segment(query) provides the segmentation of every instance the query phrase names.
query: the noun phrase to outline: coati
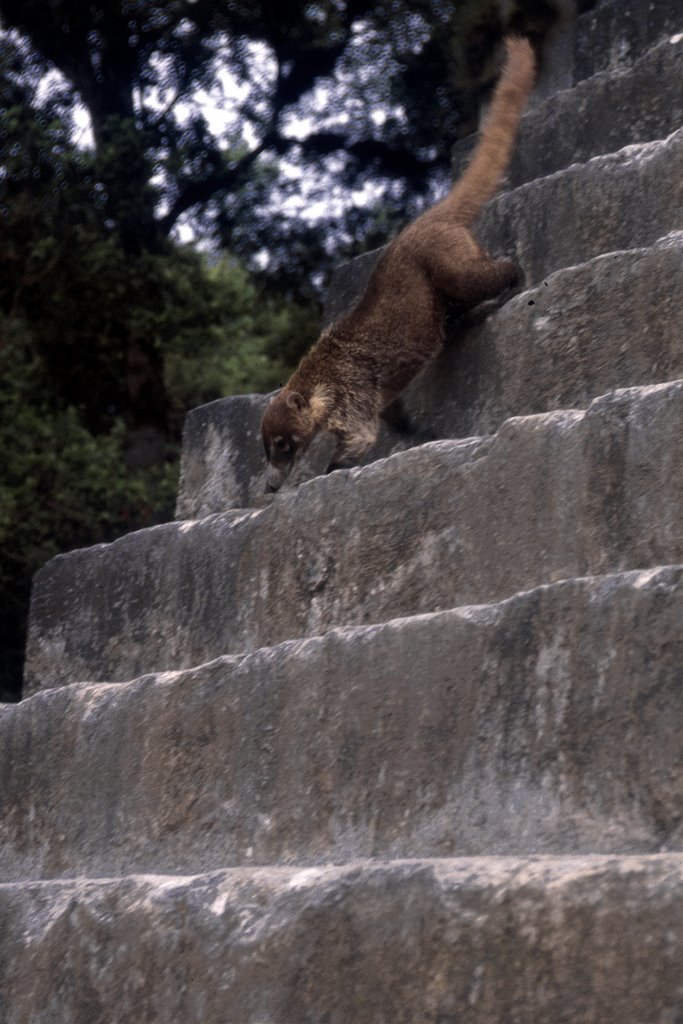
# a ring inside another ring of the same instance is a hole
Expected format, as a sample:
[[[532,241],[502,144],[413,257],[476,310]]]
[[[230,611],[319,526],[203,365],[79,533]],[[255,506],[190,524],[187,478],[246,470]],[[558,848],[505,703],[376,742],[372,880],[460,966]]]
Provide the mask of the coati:
[[[337,439],[330,470],[360,457],[377,439],[380,414],[442,347],[447,303],[454,300],[465,309],[493,297],[518,281],[518,269],[510,259],[493,259],[474,239],[469,229],[484,204],[493,196],[506,169],[522,110],[534,85],[535,61],[531,44],[520,36],[505,39],[506,61],[492,98],[481,136],[469,165],[446,197],[411,223],[385,248],[358,303],[350,312],[326,328],[282,390],[269,402],[260,425],[267,459],[266,491],[278,491],[298,458],[319,431],[330,431]]]

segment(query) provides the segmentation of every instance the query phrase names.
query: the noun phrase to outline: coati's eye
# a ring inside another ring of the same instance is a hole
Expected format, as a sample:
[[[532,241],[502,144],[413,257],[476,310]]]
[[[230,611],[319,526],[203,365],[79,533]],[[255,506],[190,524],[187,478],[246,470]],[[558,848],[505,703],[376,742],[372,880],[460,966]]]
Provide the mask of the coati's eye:
[[[275,447],[279,452],[284,453],[288,452],[290,449],[290,445],[288,441],[284,438],[275,438],[273,443]]]

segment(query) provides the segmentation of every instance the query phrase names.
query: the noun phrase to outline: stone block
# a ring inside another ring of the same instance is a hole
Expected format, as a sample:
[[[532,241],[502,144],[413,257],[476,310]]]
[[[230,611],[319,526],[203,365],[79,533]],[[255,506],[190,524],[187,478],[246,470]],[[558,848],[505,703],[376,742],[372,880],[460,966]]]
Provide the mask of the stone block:
[[[479,859],[371,864],[356,862],[342,868],[237,870],[190,876],[140,876],[123,879],[0,885],[0,989],[4,1024],[51,1024],[55,1021],[100,1024],[153,1024],[175,1021],[192,1024],[327,1022],[331,1024],[452,1024],[675,1024],[683,1011],[683,868],[680,856],[634,858]]]
[[[503,193],[487,205],[474,233],[494,255],[514,258],[523,269],[528,284],[539,284],[553,271],[583,263],[599,255],[618,250],[649,246],[671,231],[683,229],[683,128],[663,140],[627,146],[619,151],[592,159]]]
[[[653,45],[665,38],[683,32],[683,13],[679,0],[611,0],[600,4],[592,11],[585,13],[577,21],[574,45],[573,68],[574,81],[578,82],[606,68],[628,66]]]
[[[0,712],[0,789],[7,809],[0,818],[0,879],[74,875],[107,876],[133,873],[206,871],[242,864],[308,864],[371,857],[428,857],[449,855],[667,851],[683,849],[683,630],[683,567],[565,581],[521,594],[499,604],[468,607],[348,629],[216,661],[178,673],[162,673],[122,685],[76,685],[48,691]]]
[[[509,419],[494,437],[434,442],[362,468],[332,473],[281,495],[269,508],[214,516],[192,522],[168,524],[53,559],[35,576],[30,619],[26,680],[28,692],[82,680],[121,682],[146,672],[189,667],[225,654],[243,652],[298,637],[322,634],[335,626],[365,624],[472,603],[496,601],[539,584],[574,577],[683,561],[683,381],[616,391],[593,402],[586,411],[566,411]]]

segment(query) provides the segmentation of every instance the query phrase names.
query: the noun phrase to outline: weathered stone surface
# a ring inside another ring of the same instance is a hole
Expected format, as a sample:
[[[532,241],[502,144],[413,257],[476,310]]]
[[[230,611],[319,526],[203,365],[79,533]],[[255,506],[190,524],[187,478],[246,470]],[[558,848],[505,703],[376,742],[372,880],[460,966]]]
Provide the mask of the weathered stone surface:
[[[190,411],[186,417],[183,433],[180,477],[176,510],[176,519],[190,519],[233,508],[258,508],[272,503],[273,495],[265,492],[265,458],[260,429],[261,417],[271,395],[249,394],[218,400]],[[332,435],[319,435],[289,477],[288,487],[295,487],[303,481],[323,474],[329,466],[335,445]],[[369,453],[364,463],[382,456],[390,448],[389,432],[384,430],[380,443]]]
[[[498,256],[506,255],[516,259],[523,269],[529,284],[540,283],[553,271],[580,263],[610,251],[647,246],[671,231],[683,229],[683,128],[665,139],[626,147],[614,153],[598,157],[505,192],[488,204],[476,228],[476,234],[491,252]]]
[[[99,1024],[155,1024],[179,1020],[187,1024],[293,1024],[306,1021],[334,1024],[416,1024],[674,1024],[683,1014],[683,867],[680,856],[651,857],[417,861],[379,865],[356,862],[343,868],[238,870],[191,877],[168,876],[0,886],[0,989],[4,1024],[50,1024],[54,1021]]]
[[[683,293],[683,232],[673,232],[650,248],[608,253],[578,266],[556,272],[536,287],[519,294],[481,322],[461,331],[454,325],[449,345],[404,394],[403,404],[417,432],[429,430],[439,437],[465,437],[493,432],[510,416],[535,414],[561,408],[581,408],[609,389],[667,382],[683,377],[683,349],[680,338],[680,298]]]
[[[180,479],[176,513],[178,519],[193,518],[200,514],[203,508],[218,510],[251,505],[251,493],[258,485],[252,467],[260,466],[261,492],[263,491],[263,448],[260,436],[260,421],[270,395],[251,394],[234,396],[228,400],[221,400],[190,410],[184,421]]]
[[[416,433],[404,437],[385,428],[378,444],[366,458],[366,463],[431,437],[467,437],[494,432],[509,416],[533,414],[559,408],[581,408],[610,388],[670,381],[683,377],[683,347],[680,342],[680,297],[683,293],[683,232],[674,232],[650,248],[611,253],[549,276],[545,282],[520,294],[486,317],[452,325],[450,344],[404,394],[402,403]],[[213,403],[189,413],[182,464],[195,469],[182,475],[178,508],[178,518],[202,517],[231,507],[264,505],[273,499],[263,494],[264,459],[260,438],[251,424],[261,413],[263,398],[253,396],[253,411],[244,411],[245,396]],[[323,460],[302,465],[300,479],[323,467]],[[249,485],[234,484],[238,476]]]
[[[683,566],[638,573],[568,581],[522,594],[498,605],[471,607],[345,630],[124,685],[83,685],[48,691],[0,713],[0,791],[5,808],[0,819],[0,875],[2,879],[77,875],[106,876],[135,872],[204,871],[240,864],[337,862],[368,856],[415,857],[491,853],[658,851],[683,848],[683,630]]]
[[[382,250],[377,249],[355,258],[340,266],[335,270],[331,284],[326,294],[324,309],[324,320],[325,324],[329,323],[347,312],[360,297],[365,288],[370,274]]]
[[[365,467],[313,480],[261,510],[220,515],[193,522],[166,525],[129,535],[113,543],[54,558],[35,576],[27,657],[28,690],[82,680],[126,680],[145,672],[186,667],[220,656],[324,632],[334,626],[361,624],[471,603],[494,601],[539,584],[576,576],[683,561],[683,381],[618,391],[598,399],[584,412],[559,412],[508,420],[495,437],[435,442]]]
[[[574,81],[578,82],[606,68],[628,65],[655,43],[666,37],[683,32],[683,13],[679,0],[610,0],[581,16],[577,21],[574,48]]]
[[[659,44],[630,66],[602,72],[572,88],[558,92],[530,109],[523,117],[508,176],[508,185],[514,187],[532,180],[630,145],[665,138],[683,125],[683,33]],[[457,149],[461,166],[464,145]],[[683,30],[683,12],[679,19]]]

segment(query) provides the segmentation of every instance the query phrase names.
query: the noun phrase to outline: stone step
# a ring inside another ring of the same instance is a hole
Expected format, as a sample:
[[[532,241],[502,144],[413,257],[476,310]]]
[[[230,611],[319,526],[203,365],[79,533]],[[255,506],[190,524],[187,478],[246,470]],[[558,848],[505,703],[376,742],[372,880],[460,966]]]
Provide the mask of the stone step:
[[[629,145],[663,139],[683,125],[683,32],[659,43],[636,60],[632,66],[611,68],[582,81],[573,88],[564,89],[533,105],[523,116],[506,181],[511,188],[564,169],[575,163],[584,163],[596,156],[611,153]],[[453,149],[454,178],[461,174],[477,142],[477,135],[462,139]]]
[[[139,872],[207,871],[239,864],[342,862],[360,857],[421,857],[501,853],[652,852],[683,849],[683,630],[683,566],[567,581],[520,594],[501,604],[469,607],[345,630],[122,685],[79,685],[48,691],[0,711],[0,790],[10,812],[0,817],[0,879],[81,875],[101,877]]]
[[[315,869],[239,869],[186,877],[155,876],[0,885],[0,986],[4,1024],[47,1024],[54,1021],[105,1024],[156,1024],[172,1020],[190,1024],[323,1022],[365,1024],[499,1024],[676,1024],[683,1012],[683,858],[679,856],[592,858],[478,859],[353,864]]]
[[[679,0],[649,0],[610,0],[601,3],[593,10],[586,13],[577,19],[573,51],[573,81],[578,82],[608,68],[628,66],[652,46],[662,40],[683,32],[683,13]]]
[[[81,680],[120,682],[144,673],[193,666],[219,656],[322,633],[335,626],[365,624],[472,603],[495,601],[540,584],[567,578],[683,561],[683,380],[667,384],[616,391],[594,401],[586,411],[563,411],[508,420],[494,437],[430,443],[356,470],[336,472],[281,495],[267,508],[169,524],[129,535],[113,543],[57,556],[35,576],[30,617],[26,680],[28,692]]]
[[[594,158],[503,193],[487,205],[475,233],[493,254],[512,256],[522,266],[529,284],[540,283],[553,271],[575,265],[610,251],[647,246],[671,231],[683,229],[683,127],[662,140],[628,146],[616,152]]]
[[[540,283],[556,270],[575,266],[603,254],[619,250],[647,247],[671,232],[683,229],[683,127],[663,139],[626,146],[619,150],[578,163],[501,193],[486,206],[473,232],[494,256],[510,256],[522,267],[528,285]],[[352,260],[332,278],[325,317],[333,320],[350,307],[362,294],[380,249]]]
[[[509,186],[513,187],[564,169],[575,163],[584,163],[594,157],[617,151],[626,146],[664,139],[683,125],[683,32],[660,43],[645,53],[628,68],[614,68],[597,74],[571,89],[561,91],[529,110],[524,116],[508,175]],[[683,30],[683,13],[679,19]]]
[[[680,343],[680,297],[683,293],[683,232],[675,232],[647,248],[610,253],[549,276],[543,283],[513,298],[484,319],[475,317],[452,327],[450,343],[439,358],[429,365],[404,395],[403,404],[416,433],[411,437],[401,437],[387,428],[367,461],[380,458],[429,434],[438,438],[474,436],[494,432],[510,416],[533,414],[559,408],[581,408],[608,389],[670,381],[683,377],[683,348]],[[264,492],[264,458],[259,425],[268,395],[227,398],[191,411],[186,419],[177,517],[194,519],[233,507],[260,506],[272,500]],[[301,470],[310,476],[324,468],[315,463],[315,454]]]

